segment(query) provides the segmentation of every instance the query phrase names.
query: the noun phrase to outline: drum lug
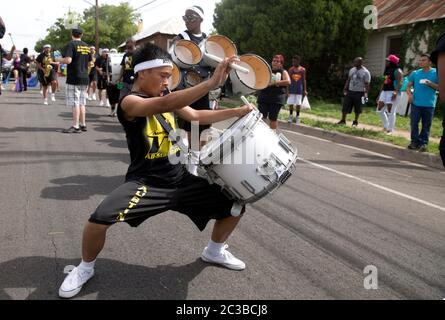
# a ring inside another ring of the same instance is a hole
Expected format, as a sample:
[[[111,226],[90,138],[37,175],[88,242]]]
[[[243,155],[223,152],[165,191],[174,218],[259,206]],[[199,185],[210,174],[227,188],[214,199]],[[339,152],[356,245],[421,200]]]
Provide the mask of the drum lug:
[[[244,180],[241,182],[241,186],[242,184],[247,190],[253,194],[257,193],[256,192],[255,188],[248,182],[248,181]]]

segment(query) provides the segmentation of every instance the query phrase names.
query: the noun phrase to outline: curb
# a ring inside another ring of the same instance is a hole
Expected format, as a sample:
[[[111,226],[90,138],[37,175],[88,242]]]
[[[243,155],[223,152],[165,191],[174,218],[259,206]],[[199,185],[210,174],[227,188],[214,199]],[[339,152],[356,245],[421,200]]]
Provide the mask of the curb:
[[[332,141],[332,142],[341,143],[368,150],[395,158],[420,164],[437,169],[444,170],[443,164],[440,156],[429,153],[421,153],[387,143],[369,139],[349,135],[341,133],[335,132],[300,124],[298,125],[292,124],[279,120],[279,124],[278,128],[296,132]]]

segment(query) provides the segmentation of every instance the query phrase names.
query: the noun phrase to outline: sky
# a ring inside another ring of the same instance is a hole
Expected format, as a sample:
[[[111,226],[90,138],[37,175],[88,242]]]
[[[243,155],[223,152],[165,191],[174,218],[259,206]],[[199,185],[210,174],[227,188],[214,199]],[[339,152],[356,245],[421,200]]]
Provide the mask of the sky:
[[[74,11],[80,14],[95,3],[95,0],[20,0],[20,6],[27,9],[22,10],[14,9],[12,3],[9,10],[3,10],[0,14],[6,26],[6,33],[3,39],[0,40],[1,45],[8,51],[11,47],[13,41],[19,51],[26,47],[33,53],[35,43],[46,36],[48,28],[55,23],[57,18],[61,18],[69,11]],[[201,6],[205,13],[205,17],[202,27],[202,31],[208,33],[212,28],[214,7],[221,0],[99,0],[99,7],[101,4],[118,5],[122,2],[128,2],[135,9],[142,7],[135,12],[140,14],[144,22],[144,27],[148,27],[150,23],[156,23],[169,18],[183,15],[186,8],[195,5]],[[152,4],[144,6],[147,2]],[[11,32],[11,37],[7,34]]]

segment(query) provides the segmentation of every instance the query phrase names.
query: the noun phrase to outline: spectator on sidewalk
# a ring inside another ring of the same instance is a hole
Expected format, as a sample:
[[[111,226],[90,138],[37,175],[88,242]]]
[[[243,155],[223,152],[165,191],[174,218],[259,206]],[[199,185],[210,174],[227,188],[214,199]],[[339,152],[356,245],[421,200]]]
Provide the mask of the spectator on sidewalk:
[[[87,131],[86,122],[86,107],[87,90],[89,82],[88,67],[91,58],[89,46],[84,42],[81,39],[83,32],[81,29],[72,29],[72,39],[63,50],[62,58],[58,58],[59,62],[67,65],[66,94],[66,98],[67,106],[72,108],[73,120],[73,125],[69,128],[63,131],[65,133],[79,133],[82,131]]]
[[[300,110],[303,99],[307,94],[306,69],[300,65],[301,60],[300,56],[296,55],[292,58],[292,66],[288,71],[291,82],[289,88],[289,96],[287,100],[287,104],[289,105],[289,114],[288,123],[292,123],[293,117],[293,112],[295,107],[296,114],[295,123],[298,124],[300,123],[299,114],[300,116]]]
[[[431,59],[434,64],[436,64],[437,68],[439,84],[439,92],[440,100],[445,104],[445,33],[438,39],[436,47],[431,56]],[[445,110],[442,110],[443,119],[442,123],[443,133],[440,142],[439,148],[444,168],[445,168]]]
[[[421,152],[427,151],[429,136],[437,100],[436,92],[438,89],[438,80],[436,68],[432,68],[432,62],[428,54],[422,54],[419,61],[420,69],[412,72],[409,77],[409,80],[406,91],[412,104],[411,119],[411,142],[408,148],[412,150],[417,150]],[[422,121],[422,129],[419,135],[419,121]],[[415,88],[412,94],[411,92],[411,87]]]
[[[291,82],[288,72],[284,68],[284,57],[280,54],[276,54],[272,60],[272,73],[273,79],[270,85],[264,89],[260,91],[257,99],[259,111],[262,113],[264,120],[269,119],[269,125],[272,130],[276,130],[278,123],[277,121],[279,112],[286,101],[287,89]]]
[[[363,64],[363,58],[357,57],[354,61],[354,67],[350,69],[347,80],[344,87],[344,96],[342,112],[342,116],[341,120],[336,124],[341,125],[346,125],[346,120],[347,114],[351,113],[354,108],[355,118],[353,122],[353,126],[357,126],[359,117],[362,112],[363,105],[364,105],[368,98],[368,94],[370,86],[371,78],[370,72],[368,70]]]
[[[391,54],[386,59],[386,65],[383,76],[383,81],[377,101],[377,111],[380,115],[383,126],[383,131],[388,134],[392,134],[395,127],[397,107],[400,100],[400,91],[403,85],[403,73],[399,66],[400,57]]]

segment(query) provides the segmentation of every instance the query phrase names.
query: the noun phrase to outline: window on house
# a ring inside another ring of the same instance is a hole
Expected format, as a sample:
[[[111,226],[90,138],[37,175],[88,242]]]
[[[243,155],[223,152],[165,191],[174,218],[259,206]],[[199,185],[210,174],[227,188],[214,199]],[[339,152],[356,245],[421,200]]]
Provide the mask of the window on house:
[[[402,36],[396,36],[392,37],[389,37],[388,40],[388,44],[387,49],[388,47],[387,55],[392,54],[396,54],[394,55],[400,56],[401,51],[402,47]]]

